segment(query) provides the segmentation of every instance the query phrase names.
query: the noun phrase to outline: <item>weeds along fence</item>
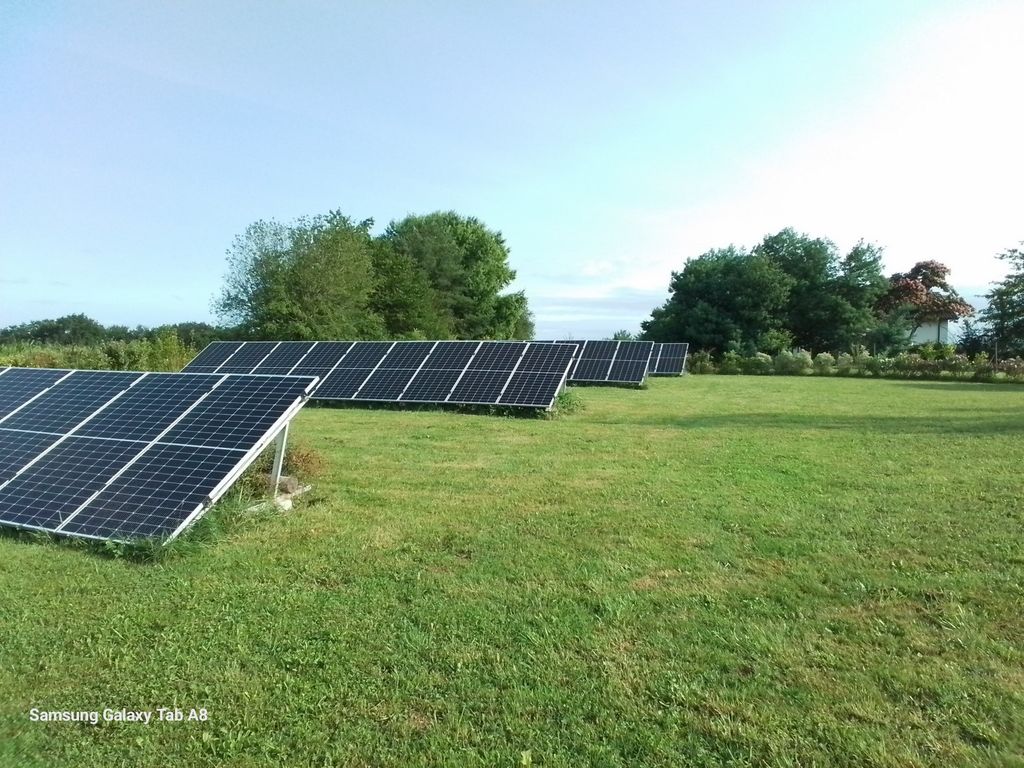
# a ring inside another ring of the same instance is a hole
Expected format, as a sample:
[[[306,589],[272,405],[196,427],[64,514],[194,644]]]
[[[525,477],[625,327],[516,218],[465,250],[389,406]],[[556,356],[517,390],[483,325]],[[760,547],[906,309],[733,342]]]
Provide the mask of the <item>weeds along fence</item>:
[[[162,371],[180,371],[198,352],[191,347],[184,345],[174,333],[150,339],[104,342],[94,345],[70,345],[27,343],[0,344],[0,366],[118,370]]]
[[[735,352],[728,352],[717,362],[711,354],[703,351],[692,354],[688,360],[688,371],[693,374],[825,376],[1024,383],[1024,358],[1011,358],[993,362],[985,352],[971,357],[940,348],[937,352],[933,350],[911,353],[902,353],[891,357],[873,356],[864,349],[835,356],[825,352],[814,355],[802,350],[783,351],[774,356],[763,353],[743,356]]]

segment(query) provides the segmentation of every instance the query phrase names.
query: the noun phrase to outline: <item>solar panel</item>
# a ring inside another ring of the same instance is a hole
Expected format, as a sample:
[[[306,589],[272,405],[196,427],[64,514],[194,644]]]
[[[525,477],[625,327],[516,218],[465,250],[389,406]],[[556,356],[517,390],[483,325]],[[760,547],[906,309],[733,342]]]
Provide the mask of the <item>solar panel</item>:
[[[298,360],[290,374],[313,374],[322,377],[313,396],[317,400],[410,403],[435,403],[504,405],[535,408],[550,408],[567,379],[567,373],[576,351],[576,345],[510,341],[365,341],[361,342],[259,342],[275,346],[268,353],[265,346],[254,353],[247,352],[244,345],[225,360],[218,374],[228,367],[251,363],[258,357],[261,361],[255,371],[276,369],[276,360]],[[205,350],[183,370],[203,372],[210,366],[196,364],[211,357]]]
[[[650,360],[649,375],[679,376],[685,372],[685,364],[688,351],[688,343],[656,343]]]
[[[241,342],[230,342],[216,341],[211,343],[194,359],[190,362],[188,367],[196,372],[212,373],[227,361],[241,346]]]
[[[647,369],[653,348],[653,342],[601,340],[565,340],[556,343],[568,344],[573,343],[579,344],[579,353],[569,377],[569,383],[604,383],[641,385],[646,379],[648,373]]]
[[[9,369],[0,371],[0,399],[7,411],[0,419],[0,524],[72,536],[124,540],[144,536],[174,537],[203,513],[262,451],[303,404],[317,380],[312,377],[248,375],[220,375]]]

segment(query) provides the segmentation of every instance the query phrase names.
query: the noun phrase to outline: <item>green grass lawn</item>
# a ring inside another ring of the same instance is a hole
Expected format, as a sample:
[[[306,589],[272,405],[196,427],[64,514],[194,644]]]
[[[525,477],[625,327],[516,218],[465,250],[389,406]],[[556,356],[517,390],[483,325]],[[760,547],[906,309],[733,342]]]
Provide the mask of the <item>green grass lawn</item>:
[[[648,390],[576,389],[584,409],[552,419],[516,419],[445,412],[307,408],[294,423],[293,440],[321,451],[326,463],[315,490],[290,513],[261,513],[231,521],[218,536],[152,564],[110,559],[83,549],[6,535],[0,543],[0,764],[22,766],[665,765],[1024,765],[1024,387],[861,380],[692,376],[652,381]],[[132,724],[31,723],[28,710],[154,709],[160,706],[208,709],[207,722]]]

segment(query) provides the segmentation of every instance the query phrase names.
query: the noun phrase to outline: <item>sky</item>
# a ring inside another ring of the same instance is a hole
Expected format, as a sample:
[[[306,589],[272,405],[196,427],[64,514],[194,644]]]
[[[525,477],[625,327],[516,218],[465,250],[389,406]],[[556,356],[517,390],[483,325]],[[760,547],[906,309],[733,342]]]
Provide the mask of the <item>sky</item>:
[[[250,2],[58,3],[41,0],[0,0],[0,326],[83,311],[105,324],[148,325],[213,318],[210,304],[222,281],[230,241],[256,219],[289,220],[338,208],[355,219],[374,218],[378,230],[410,213],[452,210],[479,218],[506,237],[517,279],[536,316],[538,337],[605,337],[620,329],[633,331],[666,296],[671,272],[710,248],[753,244],[785,227],[829,238],[845,251],[861,238],[884,246],[886,272],[904,271],[920,260],[937,259],[952,267],[951,281],[972,302],[1007,271],[994,255],[1024,241],[1024,63],[1024,3],[990,1],[676,2]]]

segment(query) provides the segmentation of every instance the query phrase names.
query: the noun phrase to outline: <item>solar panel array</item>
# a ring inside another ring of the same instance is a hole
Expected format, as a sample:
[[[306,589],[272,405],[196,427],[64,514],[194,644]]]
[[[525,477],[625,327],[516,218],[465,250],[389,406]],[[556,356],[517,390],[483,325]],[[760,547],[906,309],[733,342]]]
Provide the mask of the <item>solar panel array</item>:
[[[652,342],[603,340],[561,340],[553,342],[542,342],[552,344],[577,344],[580,348],[569,376],[569,383],[598,383],[642,385],[647,377],[649,364],[654,346]]]
[[[188,374],[0,368],[0,525],[86,538],[124,540],[145,537],[174,537],[200,516],[229,487],[303,404],[316,381],[313,377]]]
[[[316,400],[367,402],[493,405],[550,409],[564,384],[577,349],[575,343],[561,344],[510,341],[330,341],[326,342],[213,342],[182,370],[188,373],[283,373],[318,376],[322,379],[312,395]]]
[[[688,349],[688,343],[655,343],[650,361],[649,370],[649,375],[679,376],[685,371],[685,365]]]

